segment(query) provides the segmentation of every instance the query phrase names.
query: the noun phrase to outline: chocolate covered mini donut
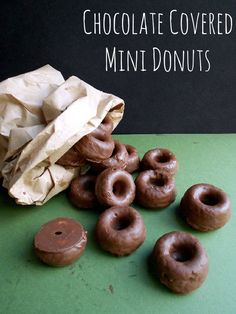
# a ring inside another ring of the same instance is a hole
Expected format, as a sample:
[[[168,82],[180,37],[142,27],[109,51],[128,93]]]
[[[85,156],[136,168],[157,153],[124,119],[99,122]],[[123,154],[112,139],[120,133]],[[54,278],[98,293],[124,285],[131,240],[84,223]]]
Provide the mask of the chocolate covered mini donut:
[[[100,162],[110,157],[113,151],[114,147],[114,142],[112,139],[111,134],[106,132],[101,128],[98,128],[94,130],[94,131],[87,135],[83,137],[80,141],[75,144],[75,147],[86,160],[94,162]]]
[[[96,225],[96,231],[95,229],[96,238],[102,248],[107,251],[115,255],[120,256],[128,255],[138,248],[144,241],[146,236],[146,229],[143,220],[141,216],[134,208],[128,207],[123,207],[113,206],[103,212],[100,216]]]
[[[133,202],[135,195],[135,185],[132,177],[127,171],[119,169],[108,168],[106,169],[98,175],[95,188],[95,192],[98,200],[102,205],[107,206],[127,206]]]
[[[57,160],[56,164],[58,164],[62,166],[73,167],[77,167],[82,165],[85,161],[85,160],[78,151],[79,150],[76,150],[74,146],[70,148],[61,158]]]
[[[43,225],[35,236],[33,246],[36,254],[43,262],[52,266],[63,266],[68,265],[72,263],[80,257],[84,250],[87,242],[86,232],[83,227],[79,222],[69,218],[64,218],[60,217],[47,223]]]
[[[131,145],[125,144],[128,155],[128,162],[126,168],[124,169],[130,173],[134,173],[133,172],[139,169],[140,159],[138,155],[137,149]]]
[[[172,175],[173,175],[177,172],[178,166],[177,160],[175,156],[170,150],[161,148],[155,148],[157,149],[148,150],[150,151],[146,152],[141,162],[142,168],[144,170],[164,170],[168,172]]]
[[[108,115],[107,114],[101,123],[99,127],[101,127],[106,133],[110,133],[111,134],[113,130],[113,122],[110,116]]]
[[[166,172],[162,172],[158,170],[148,170],[141,172],[138,176],[135,181],[136,187],[136,199],[138,203],[144,207],[149,208],[164,208],[174,201],[176,196],[176,191],[174,178]]]
[[[84,174],[72,180],[70,187],[69,197],[71,201],[76,207],[81,208],[93,208],[98,204],[97,199],[95,195],[95,190],[96,176]]]
[[[229,198],[226,193],[222,190],[212,185],[208,184],[196,184],[189,188],[185,193],[181,201],[180,208],[180,212],[185,219],[188,224],[194,228],[200,231],[205,231],[214,230],[223,226],[230,219],[231,213],[231,206]]]
[[[111,156],[107,159],[102,161],[99,163],[93,163],[92,166],[92,171],[97,174],[107,168],[114,168],[118,169],[118,168],[122,169],[126,168],[128,161],[128,153],[124,144],[120,143],[120,142],[115,140],[114,143],[114,149]]]
[[[154,272],[162,283],[174,292],[184,294],[188,293],[198,288],[204,281],[208,273],[208,258],[206,252],[197,238],[186,232],[175,231],[166,234],[157,240],[152,255],[152,265]]]

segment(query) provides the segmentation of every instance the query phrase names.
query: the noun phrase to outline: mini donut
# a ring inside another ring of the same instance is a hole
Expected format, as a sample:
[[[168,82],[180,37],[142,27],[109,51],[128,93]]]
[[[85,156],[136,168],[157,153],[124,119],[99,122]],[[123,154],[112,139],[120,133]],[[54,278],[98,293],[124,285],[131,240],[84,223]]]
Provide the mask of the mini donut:
[[[112,139],[111,134],[105,132],[102,128],[98,128],[94,130],[94,131],[87,135],[83,137],[80,141],[75,144],[75,148],[79,151],[82,156],[88,161],[96,162],[100,162],[110,157],[113,151],[114,147],[114,142]]]
[[[70,201],[77,207],[80,208],[93,208],[98,204],[97,199],[95,195],[95,190],[96,176],[84,174],[72,180],[70,187],[69,196]]]
[[[137,149],[131,145],[126,144],[126,149],[128,153],[128,163],[125,169],[127,171],[130,173],[134,173],[133,172],[139,169],[140,159],[138,155]]]
[[[207,231],[214,230],[221,227],[225,225],[230,218],[231,214],[231,204],[229,198],[226,193],[222,190],[212,185],[208,184],[196,184],[189,188],[185,193],[181,201],[180,206],[180,212],[188,224],[195,229],[202,231]]]
[[[120,256],[128,255],[134,251],[144,242],[146,235],[146,229],[143,220],[141,216],[134,208],[130,207],[125,207],[113,206],[103,212],[100,216],[96,225],[95,234],[96,238],[100,245],[104,250],[109,252],[115,255]]]
[[[74,146],[70,148],[61,158],[57,160],[56,164],[63,166],[70,167],[76,167],[81,166],[84,162],[85,160],[75,148]]]
[[[188,233],[180,231],[174,231],[164,235],[158,239],[154,247],[152,255],[152,265],[154,273],[162,283],[174,292],[182,294],[188,293],[198,288],[203,283],[207,276],[208,272],[208,258],[205,250],[198,239],[192,235]]]
[[[110,133],[111,134],[113,130],[113,122],[112,118],[108,115],[107,114],[101,123],[99,127],[101,127],[106,133]]]
[[[114,149],[111,156],[107,159],[102,161],[99,163],[93,163],[92,166],[92,170],[97,174],[104,170],[104,169],[112,167],[113,169],[118,168],[122,169],[126,168],[128,161],[128,153],[126,149],[125,145],[120,142],[116,140],[114,142]]]
[[[144,207],[149,208],[164,208],[174,201],[176,196],[176,190],[174,178],[168,173],[163,171],[155,170],[148,170],[141,172],[138,176],[135,181],[136,187],[136,199],[139,204]]]
[[[79,258],[83,252],[85,248],[87,241],[87,237],[86,232],[83,227],[79,222],[69,218],[60,217],[45,224],[41,226],[41,227],[35,236],[33,244],[34,250],[37,256],[45,263],[52,266],[63,266],[71,264]]]
[[[141,162],[143,171],[144,170],[164,170],[168,172],[172,175],[173,175],[177,172],[178,168],[178,163],[176,157],[170,150],[161,148],[155,148],[157,149],[148,150],[150,151],[146,152]]]
[[[127,206],[133,202],[135,195],[135,185],[132,177],[127,171],[120,169],[107,168],[102,172],[98,175],[95,187],[95,192],[98,200],[100,204],[108,207],[115,206]]]
[[[110,167],[123,169],[126,167],[128,160],[128,154],[125,145],[120,142],[116,140],[114,142],[114,149],[112,153],[111,157],[103,161],[101,161],[100,165],[105,168],[109,168]]]

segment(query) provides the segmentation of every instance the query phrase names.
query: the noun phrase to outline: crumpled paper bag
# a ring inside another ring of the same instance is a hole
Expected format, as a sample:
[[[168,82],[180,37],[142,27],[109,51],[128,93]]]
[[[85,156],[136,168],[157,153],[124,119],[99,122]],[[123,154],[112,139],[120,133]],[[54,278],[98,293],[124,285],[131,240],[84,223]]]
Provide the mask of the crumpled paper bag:
[[[5,81],[0,84],[0,107],[5,109],[0,111],[0,148],[1,152],[0,159],[0,167],[3,178],[3,184],[8,190],[10,196],[14,197],[17,203],[27,205],[32,204],[41,205],[53,196],[68,187],[74,176],[78,174],[79,168],[66,168],[55,163],[60,157],[85,135],[93,131],[101,122],[108,113],[111,117],[115,128],[122,118],[124,110],[124,101],[118,97],[98,90],[78,78],[73,76],[64,82],[62,74],[48,65],[37,70]],[[16,100],[17,97],[17,106],[21,109],[15,114]],[[10,95],[7,104],[5,103],[6,95]],[[24,87],[20,93],[22,85]]]
[[[31,72],[7,79],[0,83],[0,171],[1,171],[3,160],[12,156],[25,144],[39,133],[45,127],[45,119],[41,109],[44,98],[48,96],[53,91],[65,81],[61,73],[49,65],[46,66]]]

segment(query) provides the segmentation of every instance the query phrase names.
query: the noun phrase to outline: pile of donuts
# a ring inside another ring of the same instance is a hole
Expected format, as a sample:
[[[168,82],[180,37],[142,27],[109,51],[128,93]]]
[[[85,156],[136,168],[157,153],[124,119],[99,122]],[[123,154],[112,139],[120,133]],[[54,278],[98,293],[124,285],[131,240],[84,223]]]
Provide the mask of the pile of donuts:
[[[72,181],[69,190],[69,199],[77,208],[99,208],[103,210],[98,219],[95,229],[95,237],[102,249],[116,256],[124,256],[130,254],[143,244],[146,236],[146,228],[141,214],[129,205],[134,202],[145,208],[153,209],[166,207],[174,201],[176,196],[176,189],[174,177],[178,169],[178,163],[174,154],[168,149],[157,148],[147,151],[141,161],[135,147],[123,144],[118,141],[112,139],[113,123],[107,115],[98,128],[91,133],[85,136],[60,158],[57,163],[66,167],[76,167],[89,163],[89,170]],[[187,232],[175,231],[164,235],[156,242],[151,257],[151,264],[153,272],[161,282],[173,291],[179,293],[188,293],[199,287],[206,278],[208,271],[208,258],[205,250],[197,238]],[[41,227],[34,240],[34,248],[36,253],[43,262],[55,266],[63,266],[71,263],[78,259],[84,250],[87,242],[87,234],[80,222],[67,218],[57,218]],[[231,206],[230,201],[226,193],[220,189],[210,184],[196,184],[186,191],[180,203],[180,213],[187,223],[196,230],[203,231],[214,230],[221,227],[229,220],[231,213]],[[139,173],[134,181],[132,173],[139,171]]]
[[[80,208],[96,208],[100,205],[104,207],[119,206],[127,206],[132,203],[135,199],[141,206],[149,208],[164,208],[174,201],[176,193],[173,175],[177,172],[178,166],[177,160],[173,153],[166,149],[155,149],[146,153],[141,162],[136,148],[130,145],[125,145],[118,141],[112,139],[113,124],[111,118],[107,115],[97,129],[85,136],[57,161],[58,164],[68,167],[80,166],[84,164],[89,164],[90,168],[88,172],[84,175],[79,176],[72,181],[70,189],[70,199],[73,204]],[[131,174],[141,169],[142,171],[134,182]]]

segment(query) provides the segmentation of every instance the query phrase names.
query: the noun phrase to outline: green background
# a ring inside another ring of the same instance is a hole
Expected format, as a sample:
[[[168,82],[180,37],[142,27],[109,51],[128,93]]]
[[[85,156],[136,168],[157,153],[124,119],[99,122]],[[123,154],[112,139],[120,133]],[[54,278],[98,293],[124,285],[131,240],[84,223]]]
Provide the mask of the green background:
[[[211,183],[225,190],[231,198],[233,210],[236,203],[235,189],[236,185],[236,135],[121,135],[113,136],[124,142],[136,146],[141,158],[147,150],[156,147],[166,147],[173,151],[177,157],[180,165],[176,180],[178,194],[175,202],[166,209],[158,210],[143,209],[135,205],[143,216],[147,229],[147,238],[143,245],[130,256],[118,258],[108,254],[100,249],[94,240],[93,231],[99,213],[91,210],[81,210],[72,206],[67,197],[66,192],[56,196],[41,207],[29,206],[17,206],[8,196],[5,190],[1,189],[0,208],[0,313],[125,313],[215,313],[236,313],[236,224],[234,212],[230,222],[218,230],[206,233],[197,232],[190,228],[178,217],[176,209],[183,194],[187,188],[196,183]],[[199,238],[208,253],[210,269],[207,279],[199,289],[188,295],[177,295],[171,292],[152,277],[148,270],[147,259],[157,239],[165,233],[174,230],[181,230],[190,232]],[[32,250],[32,244],[33,238],[40,226],[50,220],[62,216],[70,217],[79,220],[84,226],[88,232],[88,244],[83,255],[75,264],[62,268],[53,268],[43,264],[36,258]]]

